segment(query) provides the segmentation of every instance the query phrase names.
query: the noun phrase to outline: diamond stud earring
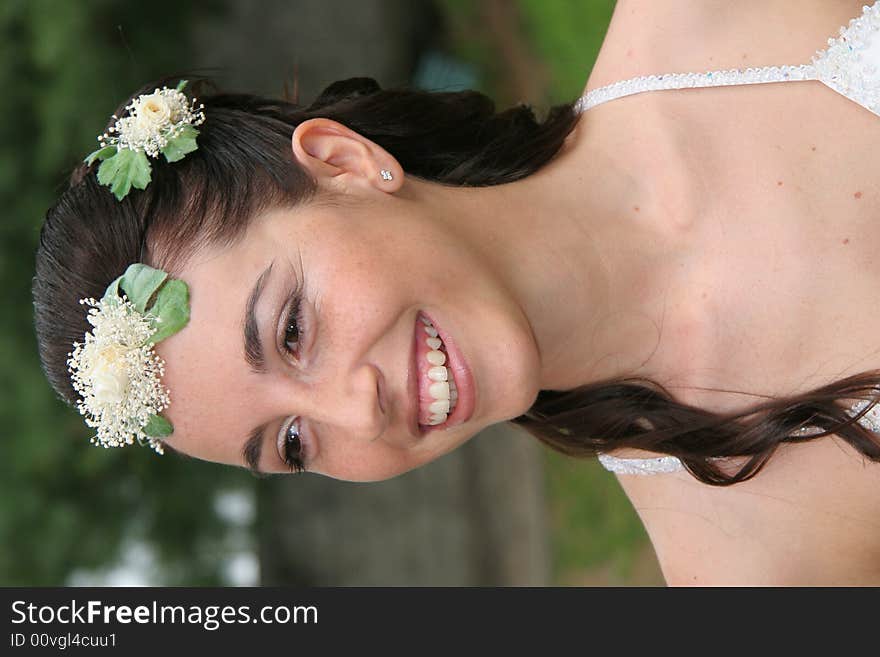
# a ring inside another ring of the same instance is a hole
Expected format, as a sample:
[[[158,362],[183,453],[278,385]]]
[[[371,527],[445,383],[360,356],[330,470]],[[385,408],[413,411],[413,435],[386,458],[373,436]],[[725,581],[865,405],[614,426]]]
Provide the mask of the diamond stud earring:
[[[383,169],[379,172],[383,180],[392,180],[393,178],[392,173],[388,170]]]

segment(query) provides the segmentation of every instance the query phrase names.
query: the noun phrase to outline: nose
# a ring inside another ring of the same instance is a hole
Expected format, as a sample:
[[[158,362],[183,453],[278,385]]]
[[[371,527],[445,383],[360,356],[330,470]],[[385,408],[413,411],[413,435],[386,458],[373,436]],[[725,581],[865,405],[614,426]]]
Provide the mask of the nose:
[[[361,442],[370,442],[378,438],[385,431],[387,420],[379,402],[381,374],[373,364],[364,363],[343,372],[325,370],[310,380],[288,379],[278,402],[283,410],[280,414],[297,415],[316,427],[319,437],[333,436]]]

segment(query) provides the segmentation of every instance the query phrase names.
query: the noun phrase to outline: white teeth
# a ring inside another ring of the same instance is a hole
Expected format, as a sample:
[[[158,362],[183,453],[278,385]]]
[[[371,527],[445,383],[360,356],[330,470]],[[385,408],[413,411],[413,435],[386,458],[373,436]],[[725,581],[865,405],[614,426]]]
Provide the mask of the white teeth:
[[[428,389],[428,393],[433,400],[428,407],[429,416],[428,425],[435,426],[444,423],[456,405],[458,397],[458,391],[448,369],[444,367],[447,358],[445,353],[440,350],[443,345],[438,333],[431,322],[424,317],[420,317],[424,330],[427,335],[426,344],[431,350],[427,352],[426,359],[431,366],[426,373],[430,382]]]
[[[450,387],[449,382],[442,381],[433,383],[429,387],[429,393],[433,398],[438,400],[443,399],[450,399]]]
[[[446,368],[442,366],[433,366],[427,371],[428,378],[432,381],[446,381],[448,378],[448,372]]]

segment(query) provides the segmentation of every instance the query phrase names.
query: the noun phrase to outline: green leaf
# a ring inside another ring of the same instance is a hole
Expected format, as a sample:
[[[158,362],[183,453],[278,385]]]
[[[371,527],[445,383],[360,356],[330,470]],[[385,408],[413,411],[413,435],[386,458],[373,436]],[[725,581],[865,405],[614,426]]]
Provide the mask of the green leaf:
[[[178,135],[172,139],[170,139],[162,150],[168,162],[174,162],[183,158],[186,154],[197,150],[196,136],[200,133],[196,128],[190,125],[184,125]]]
[[[139,313],[144,313],[150,300],[167,278],[167,273],[159,269],[153,268],[141,263],[136,263],[129,266],[123,275],[117,279],[118,285],[127,296]]]
[[[177,86],[176,89],[178,92],[182,91],[188,82],[188,80],[181,80]]]
[[[170,435],[173,431],[173,426],[168,420],[160,415],[154,414],[143,428],[144,433],[150,437],[159,438]]]
[[[91,165],[95,159],[99,159],[103,160],[107,159],[116,153],[117,149],[115,145],[109,145],[90,153],[84,161],[87,165]]]
[[[118,289],[120,280],[122,279],[122,276],[118,276],[106,289],[102,300],[108,300],[116,298],[119,298]]]
[[[119,201],[127,195],[132,186],[144,190],[149,183],[151,168],[146,155],[142,152],[136,152],[129,149],[121,149],[113,156],[103,161],[98,171],[98,180],[101,184],[111,186],[111,190]]]
[[[171,279],[159,290],[155,302],[148,312],[158,318],[157,330],[150,338],[149,343],[156,343],[176,333],[187,325],[190,317],[189,298],[188,286],[180,279]]]

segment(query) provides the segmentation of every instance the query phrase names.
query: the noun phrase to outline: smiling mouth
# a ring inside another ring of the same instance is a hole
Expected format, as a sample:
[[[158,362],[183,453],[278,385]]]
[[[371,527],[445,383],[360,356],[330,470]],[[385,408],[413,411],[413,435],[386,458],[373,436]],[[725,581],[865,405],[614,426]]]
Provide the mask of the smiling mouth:
[[[433,430],[450,428],[467,420],[473,409],[473,389],[469,370],[448,334],[444,333],[427,314],[419,311],[415,324],[415,352],[418,402],[416,409],[419,434],[423,435]]]
[[[431,320],[424,316],[419,316],[418,320],[423,326],[416,326],[417,352],[416,352],[419,374],[419,425],[435,426],[444,423],[457,405],[458,393],[453,374],[447,366],[449,357],[445,346]]]

